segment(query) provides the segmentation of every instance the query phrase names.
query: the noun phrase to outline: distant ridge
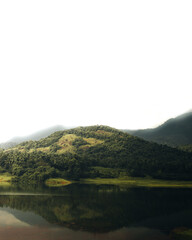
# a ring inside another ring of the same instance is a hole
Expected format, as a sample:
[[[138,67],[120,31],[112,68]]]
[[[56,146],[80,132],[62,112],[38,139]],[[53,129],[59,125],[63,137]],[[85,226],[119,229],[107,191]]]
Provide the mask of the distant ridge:
[[[156,128],[137,130],[133,130],[123,129],[122,131],[126,132],[134,136],[136,136],[145,139],[145,140],[155,142],[161,144],[165,144],[172,147],[186,146],[188,149],[188,145],[192,151],[192,109],[191,111],[184,114],[177,116],[179,117],[169,119],[163,124]],[[29,141],[31,140],[36,141],[49,136],[50,135],[55,132],[70,129],[70,127],[65,127],[61,125],[57,125],[52,127],[44,129],[28,136],[22,137],[15,137],[6,142],[2,143],[0,143],[0,148],[7,149],[12,147],[25,141]]]
[[[191,111],[174,118],[172,118],[167,121],[163,124],[156,128],[151,129],[137,130],[122,130],[124,131],[138,137],[140,137],[148,141],[152,141],[161,144],[165,144],[173,147],[177,147],[179,146],[192,144],[192,111]]]
[[[42,139],[40,138],[44,138],[57,131],[61,131],[71,128],[69,127],[65,127],[61,125],[57,125],[49,128],[44,129],[27,136],[21,137],[15,137],[6,142],[0,144],[0,148],[7,149],[13,147],[22,142],[31,140],[36,141]]]

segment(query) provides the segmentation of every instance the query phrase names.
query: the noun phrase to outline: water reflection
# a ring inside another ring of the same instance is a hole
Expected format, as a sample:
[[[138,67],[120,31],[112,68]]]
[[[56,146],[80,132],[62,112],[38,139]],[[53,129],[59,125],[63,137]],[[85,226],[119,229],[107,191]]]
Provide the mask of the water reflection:
[[[18,227],[22,227],[24,226],[25,227],[30,225],[26,223],[22,221],[21,221],[18,219],[12,214],[7,211],[3,210],[0,210],[0,227],[13,226]]]
[[[129,188],[117,186],[105,186],[72,184],[62,188],[48,188],[40,186],[33,187],[29,186],[26,188],[22,186],[12,187],[5,189],[0,188],[0,235],[3,240],[10,239],[12,232],[12,240],[15,233],[21,237],[17,239],[32,239],[30,236],[33,235],[33,239],[90,239],[115,239],[122,240],[127,239],[131,240],[156,239],[164,240],[169,239],[169,235],[172,230],[179,227],[185,227],[192,228],[192,191],[189,189],[158,189],[136,188]],[[6,234],[9,228],[9,234]]]
[[[92,234],[88,232],[82,232],[76,231],[76,232],[69,229],[50,228],[28,227],[21,227],[1,228],[0,226],[0,233],[1,239],[6,240],[11,240],[15,237],[19,240],[46,240],[64,240],[62,239],[68,240],[72,240],[76,239],[81,240],[117,240],[115,239],[122,240],[168,240],[168,237],[158,231],[143,228],[139,228],[123,229],[113,232],[106,233],[102,234],[101,233],[97,234]]]

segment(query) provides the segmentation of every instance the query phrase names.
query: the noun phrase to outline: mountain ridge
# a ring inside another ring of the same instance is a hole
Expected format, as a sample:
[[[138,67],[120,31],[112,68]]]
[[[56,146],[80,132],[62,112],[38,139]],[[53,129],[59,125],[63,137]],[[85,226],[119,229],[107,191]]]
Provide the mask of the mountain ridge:
[[[20,137],[14,137],[7,141],[2,143],[0,143],[0,148],[7,149],[15,146],[21,143],[22,142],[32,140],[41,140],[39,139],[44,138],[57,131],[66,130],[64,129],[69,129],[69,127],[65,127],[61,125],[57,125],[37,131],[29,135]]]
[[[156,142],[157,143],[161,144],[165,144],[169,146],[175,147],[192,144],[192,111],[185,113],[174,118],[168,119],[166,122],[159,126],[155,128],[144,129],[138,130],[123,130],[123,131],[138,137],[140,137],[148,141]]]
[[[173,147],[176,147],[184,145],[191,145],[192,143],[192,110],[188,112],[178,116],[175,118],[171,118],[169,119],[159,126],[155,128],[151,128],[134,130],[124,129],[120,129],[120,130],[128,133],[134,136],[140,137],[148,141],[151,141],[162,144],[166,144]],[[66,130],[71,128],[69,127],[65,127],[61,125],[57,125],[50,127],[36,132],[27,136],[21,137],[14,137],[9,140],[9,141],[2,143],[0,143],[0,148],[6,149],[12,147],[25,141],[35,140],[39,140],[42,138],[44,138],[57,131]],[[188,120],[188,124],[184,124],[186,123],[181,124],[184,120],[185,122],[187,118]],[[189,125],[188,129],[186,126]],[[170,129],[170,125],[172,125],[171,127]],[[184,129],[183,133],[182,129]],[[178,131],[179,128],[179,133]]]

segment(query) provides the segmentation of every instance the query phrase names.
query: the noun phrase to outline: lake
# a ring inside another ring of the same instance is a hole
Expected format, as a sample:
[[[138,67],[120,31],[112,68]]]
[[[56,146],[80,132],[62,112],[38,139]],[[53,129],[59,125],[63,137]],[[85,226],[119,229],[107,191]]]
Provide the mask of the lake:
[[[20,186],[0,187],[0,239],[7,240],[13,239],[22,240],[60,240],[64,239],[69,240],[117,240],[163,240],[174,239],[172,233],[178,229],[187,228],[192,228],[192,189],[158,188],[132,188],[124,186],[104,185],[71,184],[67,186],[58,188],[51,188],[43,186]]]

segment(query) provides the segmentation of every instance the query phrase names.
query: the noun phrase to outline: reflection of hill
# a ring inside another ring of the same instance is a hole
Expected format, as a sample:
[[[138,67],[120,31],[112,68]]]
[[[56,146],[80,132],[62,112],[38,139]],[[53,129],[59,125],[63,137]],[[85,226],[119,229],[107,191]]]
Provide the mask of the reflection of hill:
[[[28,212],[32,212],[41,216],[50,223],[66,226],[75,229],[82,229],[90,231],[104,232],[121,228],[127,226],[139,225],[139,223],[146,224],[148,227],[153,226],[154,220],[163,219],[159,227],[163,229],[169,216],[174,214],[179,217],[179,212],[192,211],[192,204],[191,199],[192,195],[191,190],[187,189],[142,189],[140,188],[123,190],[118,186],[97,186],[75,185],[75,184],[66,189],[59,189],[52,195],[33,195],[29,196],[9,195],[0,195],[0,207],[7,207]],[[179,221],[170,223],[170,229],[182,225],[182,219]],[[21,220],[26,222],[28,221],[21,215],[17,217]],[[192,226],[192,220],[188,218],[188,227]]]
[[[18,210],[9,208],[3,208],[3,210],[10,214],[15,216],[16,218],[22,222],[26,223],[28,226],[28,224],[31,225],[45,226],[49,225],[46,220],[41,217],[42,216],[37,215],[32,212],[27,211],[23,212],[22,210]]]

